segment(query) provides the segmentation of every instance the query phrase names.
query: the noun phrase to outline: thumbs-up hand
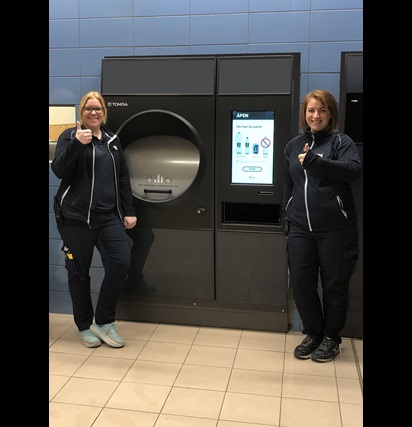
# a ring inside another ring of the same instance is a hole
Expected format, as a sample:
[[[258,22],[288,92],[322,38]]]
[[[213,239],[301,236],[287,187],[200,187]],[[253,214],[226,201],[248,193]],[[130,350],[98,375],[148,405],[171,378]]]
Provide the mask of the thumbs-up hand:
[[[303,152],[297,156],[301,165],[303,165],[303,164],[306,154],[309,150],[309,145],[310,144],[306,143],[303,148]]]
[[[80,121],[77,121],[76,137],[81,143],[85,145],[90,143],[92,139],[92,131],[89,129],[83,129],[82,130]]]

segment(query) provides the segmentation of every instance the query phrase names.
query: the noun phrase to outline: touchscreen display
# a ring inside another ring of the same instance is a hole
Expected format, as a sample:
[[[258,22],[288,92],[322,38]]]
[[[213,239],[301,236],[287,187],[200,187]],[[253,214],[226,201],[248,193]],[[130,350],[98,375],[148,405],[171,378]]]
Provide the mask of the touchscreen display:
[[[274,141],[275,111],[232,111],[232,151],[231,184],[262,184],[273,185]]]

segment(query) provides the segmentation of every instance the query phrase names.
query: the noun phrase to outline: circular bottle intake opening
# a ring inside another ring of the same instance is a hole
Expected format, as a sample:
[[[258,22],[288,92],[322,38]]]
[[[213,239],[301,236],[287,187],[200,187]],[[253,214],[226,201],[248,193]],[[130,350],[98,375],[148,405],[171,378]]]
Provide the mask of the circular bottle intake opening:
[[[188,190],[193,183],[199,171],[200,155],[198,148],[190,141],[184,138],[170,135],[153,135],[137,139],[129,144],[124,150],[125,160],[128,166],[133,196],[142,200],[155,203],[167,202],[178,197]]]

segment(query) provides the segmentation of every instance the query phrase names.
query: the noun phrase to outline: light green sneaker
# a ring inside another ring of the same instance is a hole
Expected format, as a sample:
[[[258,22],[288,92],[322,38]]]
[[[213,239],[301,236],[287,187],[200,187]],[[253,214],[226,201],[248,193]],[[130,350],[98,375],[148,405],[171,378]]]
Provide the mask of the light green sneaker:
[[[102,344],[101,343],[100,339],[95,336],[90,330],[91,329],[87,329],[79,332],[79,337],[81,341],[82,345],[89,348],[98,347]]]
[[[94,322],[90,327],[90,331],[97,337],[108,345],[112,347],[117,347],[115,348],[123,347],[125,343],[124,339],[118,335],[117,327],[114,322],[112,323],[102,325],[98,325]]]

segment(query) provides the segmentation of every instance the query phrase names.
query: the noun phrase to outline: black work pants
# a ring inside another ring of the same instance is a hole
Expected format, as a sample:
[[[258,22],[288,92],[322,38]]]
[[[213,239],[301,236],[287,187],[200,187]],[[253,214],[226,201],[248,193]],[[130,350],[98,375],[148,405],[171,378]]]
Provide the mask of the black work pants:
[[[287,246],[290,282],[296,307],[302,320],[303,333],[320,337],[327,336],[341,343],[340,331],[345,327],[348,304],[348,295],[350,279],[355,269],[358,257],[358,230],[356,224],[343,230],[328,232],[308,232],[292,224],[291,223],[287,240]],[[321,285],[322,293],[318,292],[319,278]]]
[[[66,268],[68,273],[68,283],[73,309],[74,321],[80,331],[90,328],[94,318],[95,322],[100,325],[115,322],[116,305],[130,265],[130,249],[124,225],[116,212],[101,214],[93,213],[91,219],[91,227],[84,223],[75,220],[65,219],[57,226],[63,242],[62,249],[65,253]],[[91,294],[91,283],[90,270],[95,246],[99,251],[104,269],[104,277],[101,284],[96,306],[96,311],[94,312]],[[70,252],[65,251],[66,247]]]

